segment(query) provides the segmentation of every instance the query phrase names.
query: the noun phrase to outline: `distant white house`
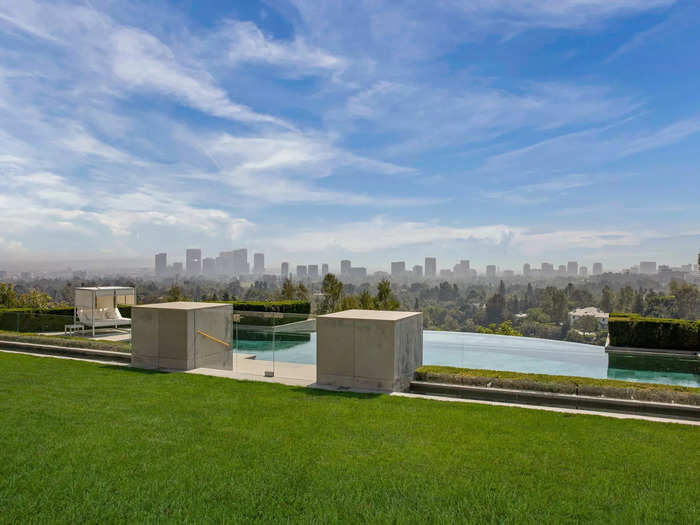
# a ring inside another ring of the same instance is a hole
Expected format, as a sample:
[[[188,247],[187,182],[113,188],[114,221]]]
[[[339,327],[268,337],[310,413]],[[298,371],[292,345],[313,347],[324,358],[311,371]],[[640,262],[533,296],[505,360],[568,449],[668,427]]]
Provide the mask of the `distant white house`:
[[[569,318],[569,323],[572,325],[577,320],[584,317],[594,317],[598,322],[600,327],[607,330],[608,324],[609,314],[602,311],[595,307],[587,307],[585,308],[579,308],[573,311],[569,312],[568,316]]]

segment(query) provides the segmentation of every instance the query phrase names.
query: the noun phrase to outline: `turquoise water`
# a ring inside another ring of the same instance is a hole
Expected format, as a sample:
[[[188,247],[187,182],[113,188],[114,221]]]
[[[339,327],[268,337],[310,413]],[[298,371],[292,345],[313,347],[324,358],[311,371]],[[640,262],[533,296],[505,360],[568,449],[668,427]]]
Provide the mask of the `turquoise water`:
[[[700,374],[660,370],[638,370],[609,367],[608,356],[602,347],[554,340],[457,332],[423,331],[423,364],[522,372],[602,378],[611,378],[623,380],[691,386],[700,386]],[[271,341],[241,339],[236,341],[237,352],[255,354],[258,359],[307,364],[316,364],[316,333],[309,333],[309,341],[276,341],[274,353]]]

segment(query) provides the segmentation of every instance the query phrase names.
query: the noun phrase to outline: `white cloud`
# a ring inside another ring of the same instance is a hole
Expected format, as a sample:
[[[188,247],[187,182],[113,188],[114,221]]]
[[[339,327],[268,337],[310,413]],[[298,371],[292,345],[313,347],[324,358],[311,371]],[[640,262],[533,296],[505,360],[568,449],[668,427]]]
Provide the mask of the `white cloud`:
[[[341,122],[348,116],[353,120],[353,125],[370,134],[399,134],[410,138],[387,149],[394,154],[423,150],[429,148],[488,141],[498,136],[521,129],[535,130],[542,132],[567,126],[578,126],[604,122],[630,114],[640,107],[641,103],[630,97],[615,96],[608,90],[595,86],[569,85],[557,83],[530,84],[520,94],[482,85],[475,80],[451,89],[431,86],[402,84],[382,81],[348,99],[346,113],[333,115]]]
[[[302,231],[271,240],[270,243],[288,251],[297,251],[320,252],[338,249],[355,253],[366,253],[390,249],[408,245],[417,245],[442,241],[472,240],[496,244],[502,241],[504,236],[509,236],[521,230],[503,225],[495,225],[460,228],[420,222],[398,222],[382,217],[376,217],[370,221],[348,223],[333,227],[324,227],[320,230],[312,230]]]
[[[121,27],[114,30],[110,40],[113,53],[112,70],[116,76],[130,86],[150,89],[175,96],[189,105],[215,116],[252,123],[268,123],[290,128],[291,126],[282,119],[258,113],[243,105],[234,103],[228,97],[224,90],[216,86],[212,77],[203,69],[186,68],[178,63],[171,50],[151,34],[132,28]]]
[[[662,233],[651,231],[637,232],[614,229],[606,230],[549,229],[545,230],[523,226],[512,226],[501,224],[474,226],[450,226],[429,222],[400,221],[384,217],[376,217],[368,221],[354,222],[314,229],[296,230],[280,236],[262,239],[265,243],[287,252],[312,254],[334,252],[371,255],[375,253],[420,247],[424,248],[467,243],[471,246],[504,251],[510,256],[514,254],[529,257],[553,253],[579,253],[611,247],[624,247],[637,246],[650,239],[667,237]]]
[[[672,145],[700,132],[700,120],[695,118],[675,122],[661,128],[640,131],[625,127],[633,122],[623,122],[618,126],[606,126],[578,132],[568,133],[527,146],[488,157],[482,171],[504,173],[515,171],[522,173],[539,173],[575,170],[588,166],[594,166],[647,151]]]
[[[470,15],[487,17],[485,22],[491,22],[495,25],[500,23],[502,27],[511,24],[516,27],[528,28],[537,27],[576,28],[596,23],[609,18],[628,15],[666,7],[674,4],[676,0],[514,0],[446,0],[444,4]]]
[[[247,62],[265,63],[286,68],[290,68],[298,73],[308,74],[326,71],[335,72],[342,71],[346,66],[346,61],[319,48],[308,45],[303,39],[298,37],[289,42],[275,40],[265,36],[261,30],[254,24],[250,22],[231,21],[224,25],[224,32],[230,41],[229,59],[234,63]]]
[[[549,201],[555,197],[559,197],[571,190],[583,188],[593,184],[600,178],[590,174],[569,174],[543,182],[530,184],[520,185],[504,190],[487,192],[486,196],[491,199],[500,200],[513,203],[526,205],[539,204]]]

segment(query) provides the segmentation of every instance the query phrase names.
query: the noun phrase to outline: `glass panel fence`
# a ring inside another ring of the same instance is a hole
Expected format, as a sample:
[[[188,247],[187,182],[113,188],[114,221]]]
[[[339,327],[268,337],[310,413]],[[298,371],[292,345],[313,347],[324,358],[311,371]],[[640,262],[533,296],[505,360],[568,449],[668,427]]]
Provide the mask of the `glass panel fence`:
[[[315,319],[307,314],[292,314],[272,312],[233,311],[234,370],[240,373],[253,375],[289,377],[295,378],[300,375],[290,364],[299,364],[300,352],[305,355],[306,364],[315,365],[316,346],[315,341]]]

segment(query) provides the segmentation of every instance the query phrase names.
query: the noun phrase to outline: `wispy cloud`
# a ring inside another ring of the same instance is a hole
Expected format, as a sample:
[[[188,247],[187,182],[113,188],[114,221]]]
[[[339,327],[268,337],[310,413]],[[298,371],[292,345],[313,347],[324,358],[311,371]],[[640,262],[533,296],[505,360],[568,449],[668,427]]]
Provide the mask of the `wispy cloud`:
[[[303,38],[297,37],[290,41],[282,41],[266,36],[253,22],[243,22],[232,20],[224,24],[222,33],[229,42],[229,58],[234,64],[247,62],[267,64],[284,68],[298,75],[327,72],[341,72],[346,66],[346,60],[342,58],[329,53],[320,48],[309,45]]]

